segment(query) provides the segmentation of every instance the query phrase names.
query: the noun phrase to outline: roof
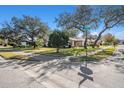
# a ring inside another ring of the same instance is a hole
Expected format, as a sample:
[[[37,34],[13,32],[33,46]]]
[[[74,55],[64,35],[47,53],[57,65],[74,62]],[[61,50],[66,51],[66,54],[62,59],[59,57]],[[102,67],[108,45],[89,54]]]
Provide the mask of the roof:
[[[69,38],[69,40],[78,41],[84,41],[86,39],[80,38]]]

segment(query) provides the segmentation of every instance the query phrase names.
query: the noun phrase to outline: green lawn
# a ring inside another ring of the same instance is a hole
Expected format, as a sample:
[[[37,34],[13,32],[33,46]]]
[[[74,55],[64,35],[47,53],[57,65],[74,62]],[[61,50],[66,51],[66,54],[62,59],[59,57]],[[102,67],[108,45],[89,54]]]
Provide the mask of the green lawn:
[[[72,48],[62,49],[61,48],[60,53],[67,54],[71,55],[76,56],[83,54],[86,52],[86,49],[82,48],[84,47],[79,47],[77,48]],[[88,47],[87,51],[89,52],[94,51],[98,49],[101,49],[99,48],[94,48]]]
[[[83,57],[79,59],[82,61],[97,61],[107,58],[107,57],[112,55],[114,53],[115,49],[116,48],[111,47],[111,48],[104,49],[103,51],[97,53],[97,54],[86,57]]]
[[[10,46],[2,48],[0,48],[0,51],[21,51],[34,49],[32,47],[20,48],[19,47],[15,48],[14,48]]]
[[[16,48],[8,47],[4,48],[0,48],[0,56],[1,56],[7,59],[15,58],[18,59],[27,59],[29,58],[24,55],[14,53],[16,52],[13,53],[13,51],[18,51],[16,50],[21,51],[25,53],[44,54],[52,56],[58,56],[62,57],[69,56],[77,56],[85,53],[86,51],[83,47],[71,48],[62,48],[60,49],[60,53],[56,53],[56,48],[45,48],[45,47],[33,49],[31,48]],[[92,60],[96,59],[101,58],[105,55],[99,54],[100,55],[96,54],[98,55],[90,56],[91,57],[87,59]],[[88,52],[94,51],[101,48],[100,46],[100,48],[96,48],[88,47]],[[81,59],[84,60],[85,60],[85,58]]]
[[[56,48],[42,48],[44,47],[40,48],[32,49],[23,50],[23,52],[28,53],[44,53],[47,52],[45,53],[49,52],[47,53],[52,52],[56,51]]]
[[[28,59],[29,58],[24,55],[19,54],[11,52],[0,52],[0,56],[6,59],[20,59],[20,60],[24,59]]]
[[[85,53],[86,50],[82,47],[78,47],[76,48],[62,48],[60,49],[60,53],[56,53],[56,48],[43,48],[33,49],[29,50],[31,49],[28,50],[24,50],[25,53],[30,53],[43,54],[50,54],[59,55],[63,56],[61,55],[66,56],[74,56],[72,55],[77,56]],[[94,48],[88,47],[88,52],[94,51],[98,49],[101,49],[99,48]]]

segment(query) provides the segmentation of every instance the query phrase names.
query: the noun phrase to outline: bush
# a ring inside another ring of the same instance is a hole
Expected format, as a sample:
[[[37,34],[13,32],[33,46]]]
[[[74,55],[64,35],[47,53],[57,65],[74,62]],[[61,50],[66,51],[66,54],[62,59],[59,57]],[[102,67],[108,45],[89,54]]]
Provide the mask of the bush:
[[[69,38],[65,33],[58,30],[56,30],[50,35],[49,39],[49,43],[47,44],[51,47],[57,48],[57,52],[59,52],[59,48],[61,48],[68,45],[68,42]]]

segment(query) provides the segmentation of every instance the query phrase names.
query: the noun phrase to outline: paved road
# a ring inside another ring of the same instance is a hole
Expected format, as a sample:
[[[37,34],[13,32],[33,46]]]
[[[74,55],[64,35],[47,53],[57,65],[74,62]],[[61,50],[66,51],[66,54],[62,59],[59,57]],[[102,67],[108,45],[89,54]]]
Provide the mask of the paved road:
[[[96,88],[103,87],[124,87],[124,46],[118,46],[116,51],[114,55],[103,60],[99,62],[93,62],[88,64],[88,68],[85,68],[82,63],[80,64],[77,62],[70,62],[67,60],[63,60],[63,58],[52,57],[48,55],[38,55],[34,57],[38,61],[20,61],[14,60],[5,62],[1,62],[0,67],[0,87],[82,87],[98,87]],[[2,59],[0,60],[5,61],[4,59],[2,60]]]
[[[18,67],[15,63],[13,63],[9,65],[4,59],[0,58],[0,61],[3,61],[1,62],[0,63],[0,87],[3,88],[31,88],[32,86],[32,88],[45,87],[37,81],[26,73],[19,68]],[[7,65],[2,65],[5,64]]]

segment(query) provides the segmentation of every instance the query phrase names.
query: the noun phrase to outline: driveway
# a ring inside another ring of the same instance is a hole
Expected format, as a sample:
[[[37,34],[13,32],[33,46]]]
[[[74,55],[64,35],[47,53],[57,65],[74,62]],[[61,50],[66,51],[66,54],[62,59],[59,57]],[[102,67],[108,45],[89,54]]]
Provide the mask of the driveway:
[[[63,88],[68,87],[66,88],[72,87],[76,88],[77,87],[91,88],[91,87],[95,88],[104,87],[108,88],[109,87],[124,87],[124,47],[123,45],[119,45],[114,55],[107,58],[98,62],[89,62],[88,64],[88,68],[84,67],[84,65],[83,63],[75,62],[70,62],[70,61],[60,57],[45,55],[37,55],[33,57],[38,60],[36,61],[32,61],[12,60],[7,60],[1,59],[0,68],[0,87],[57,87],[55,88],[59,87]],[[7,61],[5,62],[2,61]]]

